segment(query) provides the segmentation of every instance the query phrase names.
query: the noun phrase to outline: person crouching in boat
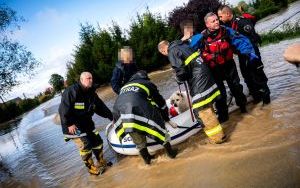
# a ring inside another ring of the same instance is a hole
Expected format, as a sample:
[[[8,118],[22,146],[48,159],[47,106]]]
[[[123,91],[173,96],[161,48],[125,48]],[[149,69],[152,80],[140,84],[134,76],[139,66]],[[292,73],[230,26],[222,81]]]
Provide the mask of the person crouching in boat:
[[[221,144],[225,141],[225,136],[221,125],[217,118],[212,105],[214,101],[220,97],[220,91],[217,86],[213,78],[207,65],[202,62],[204,61],[200,58],[200,54],[198,51],[194,52],[189,46],[189,42],[186,40],[177,40],[170,43],[166,40],[162,40],[158,45],[158,49],[160,53],[168,57],[176,74],[176,79],[179,84],[183,82],[187,81],[190,89],[190,93],[192,97],[192,106],[194,113],[197,118],[199,122],[202,122],[204,127],[204,131],[210,140],[211,143]]]
[[[164,146],[169,157],[171,158],[175,158],[178,151],[172,148],[169,142],[170,137],[166,131],[165,126],[165,122],[170,122],[168,114],[168,108],[164,99],[160,94],[156,86],[150,81],[146,72],[144,71],[139,71],[133,75],[127,83],[122,87],[114,105],[113,110],[114,123],[116,133],[120,141],[128,134],[130,135],[145,163],[150,164],[153,157],[148,153],[146,137],[153,139]],[[175,126],[173,122],[170,124]]]

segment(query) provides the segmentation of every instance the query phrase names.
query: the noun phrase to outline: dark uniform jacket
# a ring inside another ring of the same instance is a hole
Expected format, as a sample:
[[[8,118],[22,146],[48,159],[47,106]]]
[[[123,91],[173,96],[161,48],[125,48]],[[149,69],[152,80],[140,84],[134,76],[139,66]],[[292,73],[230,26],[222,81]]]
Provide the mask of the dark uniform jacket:
[[[70,138],[75,135],[70,135],[69,130],[68,132],[68,127],[75,124],[82,134],[83,137],[86,133],[92,132],[95,128],[94,123],[92,119],[94,112],[103,117],[112,120],[112,113],[104,103],[98,96],[95,92],[95,88],[93,87],[87,90],[83,90],[80,83],[75,83],[66,89],[62,94],[61,103],[59,107],[59,112],[61,119],[62,129],[64,136]]]
[[[168,109],[166,103],[164,99],[159,93],[156,86],[148,79],[147,73],[143,71],[140,71],[135,74],[132,77],[125,85],[121,90],[119,95],[114,105],[113,110],[114,122],[115,120],[116,133],[120,140],[128,133],[136,131],[149,137],[159,142],[165,142],[165,121],[169,121],[168,113]]]
[[[168,58],[172,65],[172,67],[175,71],[177,79],[182,82],[187,81],[190,88],[190,93],[193,98],[192,101],[194,110],[196,109],[200,110],[200,109],[205,107],[216,99],[216,97],[220,95],[220,92],[217,87],[209,69],[207,65],[203,63],[203,61],[200,57],[199,52],[195,51],[189,47],[189,41],[184,41],[178,40],[170,43],[168,50]]]
[[[114,68],[111,80],[111,84],[112,88],[115,93],[119,94],[121,88],[131,77],[131,76],[137,72],[137,67],[135,62],[129,63],[130,64],[125,64],[121,61],[118,61],[116,64],[115,68]]]
[[[253,22],[249,19],[248,19],[241,17],[233,17],[233,18],[229,25],[228,26],[237,31],[241,34],[247,37],[248,37],[252,44],[253,45],[261,44],[261,37],[256,33],[255,28]]]

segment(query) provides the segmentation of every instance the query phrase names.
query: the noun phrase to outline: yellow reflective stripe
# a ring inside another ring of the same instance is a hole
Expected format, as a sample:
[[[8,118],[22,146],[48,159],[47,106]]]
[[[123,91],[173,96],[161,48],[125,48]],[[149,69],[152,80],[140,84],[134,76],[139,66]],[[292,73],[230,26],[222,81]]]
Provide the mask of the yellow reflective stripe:
[[[96,147],[93,147],[93,149],[102,149],[103,145],[101,144]]]
[[[128,84],[121,88],[121,90],[125,88],[130,86],[134,86],[138,87],[142,89],[146,92],[148,96],[150,96],[150,92],[148,88],[145,86],[141,84],[137,83],[131,83],[129,84]]]
[[[77,109],[81,109],[79,110],[84,109],[84,105],[75,105],[74,108]]]
[[[195,109],[203,106],[213,101],[213,99],[215,99],[219,94],[220,96],[220,92],[218,89],[215,93],[208,98],[204,100],[197,103],[193,104],[193,109]]]
[[[83,156],[91,153],[93,151],[89,150],[80,150],[80,156]]]
[[[145,127],[135,123],[123,123],[123,127],[117,134],[118,138],[124,131],[124,128],[134,128],[148,133],[149,134],[150,134],[158,138],[163,141],[165,141],[165,136],[162,135],[158,132],[147,127]]]
[[[97,131],[94,132],[95,135],[99,135],[99,132]]]
[[[221,132],[222,131],[222,127],[220,124],[215,127],[211,129],[207,130],[205,130],[206,135],[209,137],[213,136]]]
[[[188,65],[192,60],[200,55],[200,53],[199,52],[195,52],[189,56],[185,61],[185,63],[184,61],[185,65]]]
[[[151,99],[150,103],[154,106],[158,106],[155,101],[152,101]]]
[[[124,132],[125,131],[124,128],[121,128],[117,133],[117,137],[119,138]]]

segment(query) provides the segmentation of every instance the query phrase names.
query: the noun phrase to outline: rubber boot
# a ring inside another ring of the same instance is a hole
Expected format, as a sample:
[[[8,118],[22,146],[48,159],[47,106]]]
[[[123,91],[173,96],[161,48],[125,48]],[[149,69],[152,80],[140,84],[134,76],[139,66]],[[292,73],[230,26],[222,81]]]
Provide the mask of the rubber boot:
[[[247,113],[247,110],[245,105],[241,106],[240,107],[240,112],[243,113]]]
[[[85,164],[88,169],[88,172],[93,175],[99,175],[100,173],[100,169],[95,166],[93,161],[92,158],[87,159],[89,160],[84,161]]]
[[[262,95],[263,97],[262,96],[263,104],[264,105],[266,105],[270,103],[271,101],[270,96],[270,92],[266,91],[264,91]]]
[[[178,153],[178,149],[172,149],[172,148],[169,142],[168,142],[164,144],[164,147],[168,156],[169,157],[173,159],[175,158]]]
[[[146,164],[150,164],[151,163],[151,159],[154,159],[154,156],[151,156],[149,153],[147,148],[144,148],[139,151],[139,152],[145,163]]]

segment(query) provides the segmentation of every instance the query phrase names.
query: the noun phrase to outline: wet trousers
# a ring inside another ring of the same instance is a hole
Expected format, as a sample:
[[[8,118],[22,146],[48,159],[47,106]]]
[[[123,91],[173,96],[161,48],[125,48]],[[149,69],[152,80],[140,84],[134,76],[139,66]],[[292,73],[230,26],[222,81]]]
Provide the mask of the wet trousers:
[[[204,127],[203,128],[205,133],[208,137],[211,143],[214,143],[219,144],[225,141],[225,135],[222,127],[218,120],[213,108],[212,103],[205,108],[198,111],[195,111],[194,109],[194,113],[199,122],[201,120]]]
[[[227,96],[226,89],[223,81],[225,80],[226,81],[231,92],[235,99],[237,107],[238,105],[241,109],[241,107],[245,107],[247,101],[246,97],[243,92],[243,87],[240,83],[240,79],[237,70],[234,60],[233,59],[231,60],[224,63],[226,64],[220,65],[215,66],[217,67],[211,68],[211,69],[213,76],[218,87],[221,93],[221,98],[218,100],[216,100],[216,105],[217,113],[219,116],[223,116],[228,117],[228,113]]]
[[[256,54],[259,58],[259,60],[253,62],[249,62],[249,58],[243,55],[239,55],[238,57],[239,59],[240,69],[245,82],[248,88],[250,93],[255,101],[259,101],[267,97],[269,97],[270,93],[269,87],[268,87],[267,83],[268,79],[263,69],[263,65],[258,47],[255,45],[253,45]]]
[[[85,136],[77,138],[72,139],[78,148],[82,159],[87,168],[92,169],[90,168],[94,167],[94,163],[92,157],[92,153],[94,154],[100,166],[105,166],[106,162],[103,157],[103,141],[100,136],[98,132],[90,132],[92,133],[87,133],[87,136]]]

